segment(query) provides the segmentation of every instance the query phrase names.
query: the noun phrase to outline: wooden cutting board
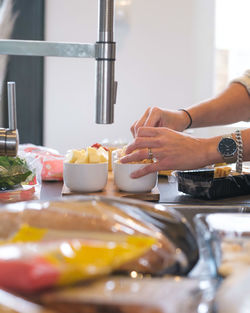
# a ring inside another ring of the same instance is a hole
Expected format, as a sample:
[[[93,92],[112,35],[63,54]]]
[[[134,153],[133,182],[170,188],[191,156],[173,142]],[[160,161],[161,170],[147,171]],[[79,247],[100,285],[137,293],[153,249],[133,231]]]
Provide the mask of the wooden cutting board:
[[[107,184],[105,188],[105,189],[99,192],[89,193],[78,192],[74,192],[69,189],[64,185],[63,184],[62,193],[63,196],[78,195],[95,195],[104,196],[121,197],[130,198],[147,201],[158,202],[160,199],[160,194],[159,190],[157,186],[150,192],[144,193],[129,193],[120,191],[114,184],[113,173],[109,171]]]

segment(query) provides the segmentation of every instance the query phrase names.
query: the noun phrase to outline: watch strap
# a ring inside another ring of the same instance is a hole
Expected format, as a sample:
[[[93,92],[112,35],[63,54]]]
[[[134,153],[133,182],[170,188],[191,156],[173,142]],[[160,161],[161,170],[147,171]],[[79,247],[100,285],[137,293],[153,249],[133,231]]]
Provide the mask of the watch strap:
[[[241,173],[242,171],[243,154],[243,143],[242,139],[241,132],[240,130],[236,130],[235,132],[237,148],[237,155],[236,168],[236,172]]]

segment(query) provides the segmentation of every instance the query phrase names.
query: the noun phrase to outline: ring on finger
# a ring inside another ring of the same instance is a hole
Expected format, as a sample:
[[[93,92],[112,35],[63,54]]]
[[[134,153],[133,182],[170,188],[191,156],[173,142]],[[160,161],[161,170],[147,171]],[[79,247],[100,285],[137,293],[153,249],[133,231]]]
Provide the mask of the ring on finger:
[[[148,148],[148,159],[152,160],[153,158],[153,153],[151,148]]]

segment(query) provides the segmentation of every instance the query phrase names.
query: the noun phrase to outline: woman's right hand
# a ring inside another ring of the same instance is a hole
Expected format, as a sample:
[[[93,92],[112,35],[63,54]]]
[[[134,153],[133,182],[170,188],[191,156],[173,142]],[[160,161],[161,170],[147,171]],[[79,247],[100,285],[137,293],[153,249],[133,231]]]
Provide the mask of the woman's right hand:
[[[150,106],[145,112],[141,118],[134,123],[130,129],[134,138],[137,134],[140,127],[166,127],[177,131],[181,131],[185,130],[189,123],[189,118],[185,112],[181,111],[167,110],[156,107],[151,108]]]

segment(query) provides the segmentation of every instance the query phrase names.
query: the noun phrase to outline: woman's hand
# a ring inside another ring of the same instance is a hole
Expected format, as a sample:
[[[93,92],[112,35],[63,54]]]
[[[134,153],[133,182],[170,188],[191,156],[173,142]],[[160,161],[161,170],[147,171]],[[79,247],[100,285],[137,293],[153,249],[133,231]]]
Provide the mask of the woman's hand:
[[[127,155],[121,159],[121,163],[138,162],[148,158],[148,148],[151,148],[155,162],[145,166],[145,167],[135,172],[131,176],[134,178],[140,177],[152,172],[163,170],[184,170],[204,167],[204,166],[222,161],[222,157],[217,150],[217,147],[220,137],[215,137],[211,139],[200,138],[194,138],[186,134],[174,131],[168,128],[158,127],[160,128],[150,127],[141,127],[138,129],[137,136],[133,143],[128,146],[126,152]]]
[[[188,125],[190,121],[189,118],[185,112],[181,111],[178,111],[166,110],[156,107],[152,107],[154,108],[148,108],[140,119],[133,124],[131,128],[131,131],[134,137],[136,137],[139,129],[141,127],[167,127],[171,129],[179,131],[183,131]]]

